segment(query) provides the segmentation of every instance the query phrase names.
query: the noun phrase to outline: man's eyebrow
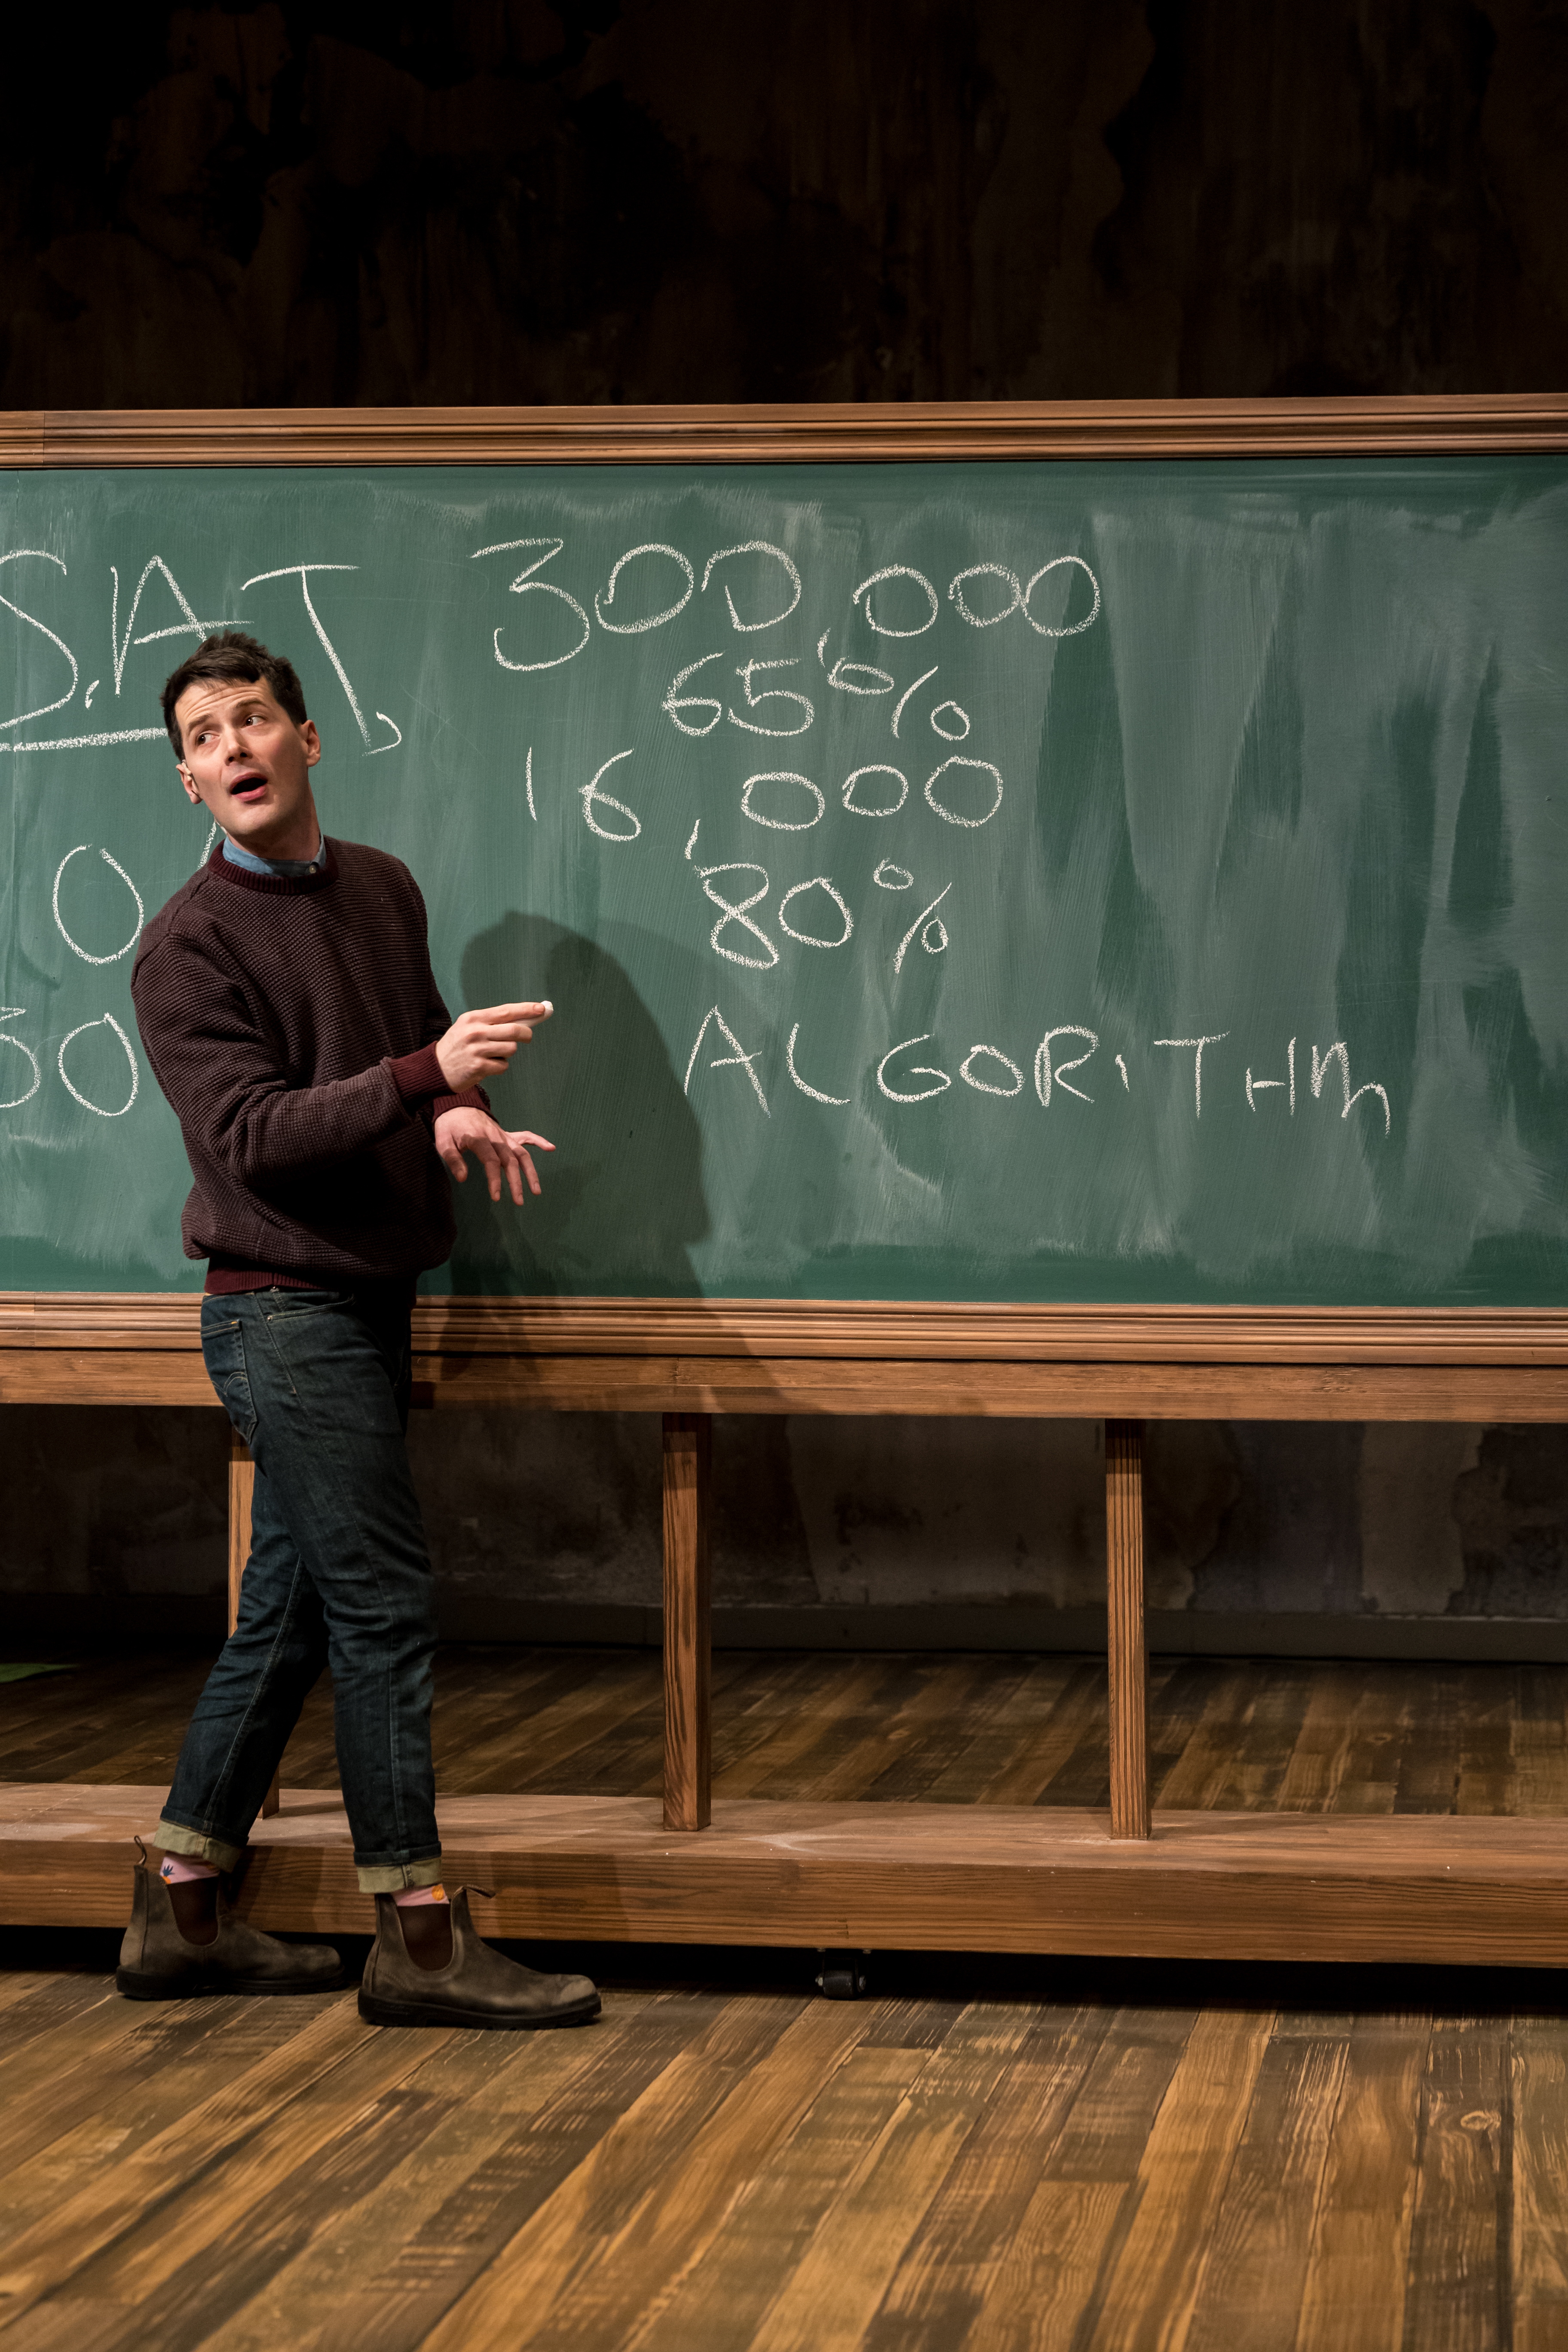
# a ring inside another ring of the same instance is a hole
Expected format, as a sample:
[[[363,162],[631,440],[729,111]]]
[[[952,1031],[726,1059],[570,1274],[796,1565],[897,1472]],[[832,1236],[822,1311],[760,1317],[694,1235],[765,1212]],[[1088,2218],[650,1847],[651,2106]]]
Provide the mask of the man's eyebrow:
[[[231,709],[237,712],[257,708],[265,708],[264,697],[258,692],[252,692],[237,698],[233,701],[217,706],[210,705],[193,714],[182,723],[188,729],[194,729],[211,719],[221,709]]]

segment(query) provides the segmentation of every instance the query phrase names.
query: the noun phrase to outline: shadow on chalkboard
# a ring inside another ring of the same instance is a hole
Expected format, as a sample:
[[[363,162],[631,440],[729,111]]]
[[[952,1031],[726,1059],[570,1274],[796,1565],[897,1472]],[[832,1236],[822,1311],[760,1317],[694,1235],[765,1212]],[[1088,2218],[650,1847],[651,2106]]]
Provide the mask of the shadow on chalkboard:
[[[544,919],[513,913],[473,939],[463,955],[463,1002],[471,1007],[539,994],[560,1009],[521,1053],[516,1069],[489,1089],[497,1116],[505,1125],[542,1133],[557,1145],[553,1155],[537,1155],[544,1194],[518,1211],[507,1198],[494,1205],[476,1172],[454,1193],[458,1233],[452,1258],[452,1287],[460,1295],[604,1295],[675,1297],[700,1294],[688,1249],[709,1229],[701,1177],[700,1132],[658,1027],[622,965],[602,945]]]

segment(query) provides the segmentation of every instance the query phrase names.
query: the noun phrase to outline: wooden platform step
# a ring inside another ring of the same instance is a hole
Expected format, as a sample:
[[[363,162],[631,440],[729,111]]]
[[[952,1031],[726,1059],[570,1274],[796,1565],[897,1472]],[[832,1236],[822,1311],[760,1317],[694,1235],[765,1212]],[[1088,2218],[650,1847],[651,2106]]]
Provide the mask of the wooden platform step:
[[[1111,1840],[1106,1814],[1082,1809],[742,1801],[715,1804],[712,1828],[689,1834],[665,1831],[653,1798],[457,1797],[439,1808],[447,1881],[494,1890],[474,1908],[486,1933],[511,1937],[1187,1957],[1562,1966],[1568,1963],[1568,1826],[1559,1822],[1467,1816],[1157,1812],[1151,1840]],[[127,1915],[133,1832],[151,1839],[164,1790],[54,1782],[0,1787],[0,1924],[118,1925]],[[372,1927],[371,1906],[355,1883],[347,1823],[336,1791],[285,1790],[279,1814],[257,1825],[239,1907],[267,1929],[351,1933]]]

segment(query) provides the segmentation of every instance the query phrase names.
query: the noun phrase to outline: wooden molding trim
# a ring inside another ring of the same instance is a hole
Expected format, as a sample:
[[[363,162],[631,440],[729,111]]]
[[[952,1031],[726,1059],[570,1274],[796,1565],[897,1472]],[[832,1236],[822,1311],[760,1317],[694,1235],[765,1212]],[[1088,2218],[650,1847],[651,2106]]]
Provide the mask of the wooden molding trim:
[[[415,1310],[415,1349],[423,1357],[447,1359],[488,1357],[1012,1363],[1456,1366],[1568,1368],[1568,1309],[1266,1307],[967,1304],[508,1297],[422,1298]],[[200,1299],[193,1294],[41,1293],[0,1293],[0,1349],[16,1349],[198,1350]]]
[[[1066,1361],[919,1360],[516,1353],[509,1354],[415,1354],[413,1403],[425,1409],[547,1412],[1104,1419],[1568,1423],[1568,1366],[1510,1365]],[[0,1403],[219,1407],[196,1349],[10,1348],[0,1344]]]
[[[1433,455],[1489,451],[1548,452],[1568,449],[1568,394],[1447,395],[1389,398],[1055,403],[855,403],[808,404],[181,410],[21,411],[0,414],[0,467],[27,468],[157,466],[453,465],[762,462],[1392,454]]]

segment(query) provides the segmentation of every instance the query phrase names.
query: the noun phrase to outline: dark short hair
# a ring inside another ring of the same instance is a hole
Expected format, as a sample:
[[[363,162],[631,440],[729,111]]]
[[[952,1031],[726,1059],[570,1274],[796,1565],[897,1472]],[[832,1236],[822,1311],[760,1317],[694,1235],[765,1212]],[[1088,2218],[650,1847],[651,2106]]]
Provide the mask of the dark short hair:
[[[162,692],[162,710],[177,761],[184,756],[174,709],[184,691],[195,682],[266,683],[281,709],[297,724],[303,724],[308,713],[300,680],[291,664],[246,633],[229,630],[211,635],[168,677]]]

